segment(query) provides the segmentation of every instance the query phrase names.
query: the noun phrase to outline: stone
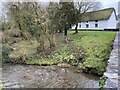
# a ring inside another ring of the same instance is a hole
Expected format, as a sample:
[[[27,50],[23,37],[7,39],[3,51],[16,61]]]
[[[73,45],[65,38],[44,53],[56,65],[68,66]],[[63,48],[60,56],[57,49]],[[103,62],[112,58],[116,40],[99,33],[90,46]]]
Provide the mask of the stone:
[[[108,80],[107,78],[105,87],[108,88],[118,88],[118,86],[109,79]]]
[[[105,70],[109,73],[118,73],[118,69],[112,69],[107,67],[107,70]]]
[[[8,82],[4,84],[5,87],[9,87],[15,85],[16,85],[16,83],[12,83]]]
[[[105,72],[104,75],[105,77],[114,79],[118,78],[118,74],[116,73],[109,73]]]
[[[116,37],[113,44],[113,49],[110,55],[110,59],[109,57],[107,68],[105,73],[104,74],[105,77],[107,77],[105,85],[105,88],[118,88],[118,82],[119,84],[118,79],[120,79],[120,77],[117,75],[120,75],[120,71],[119,73],[120,68],[118,67],[119,65],[117,64],[120,64],[119,60],[119,56],[120,57],[118,53],[120,53],[118,51],[119,49],[117,48],[120,48],[120,46],[118,46],[118,43],[120,43],[120,41],[117,40],[119,40],[118,37],[118,33],[117,31]]]

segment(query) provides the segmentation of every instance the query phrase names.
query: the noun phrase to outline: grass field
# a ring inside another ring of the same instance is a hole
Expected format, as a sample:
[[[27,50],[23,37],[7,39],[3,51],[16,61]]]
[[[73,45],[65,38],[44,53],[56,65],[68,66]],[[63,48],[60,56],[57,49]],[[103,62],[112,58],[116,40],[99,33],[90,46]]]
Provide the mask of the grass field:
[[[95,32],[97,31],[82,31],[77,35],[75,35],[70,38],[76,39],[75,38],[78,40],[74,40],[74,43],[80,45],[82,45],[85,49],[87,51],[87,55],[88,55],[86,59],[82,64],[81,66],[80,64],[80,68],[84,69],[85,72],[90,72],[92,73],[101,75],[105,70],[106,66],[106,63],[109,58],[109,56],[111,52],[112,48],[112,44],[115,36],[115,32],[106,32],[102,31],[104,32],[99,31]]]
[[[14,48],[14,52],[13,50],[9,55],[12,59],[13,60],[17,60],[17,62],[20,62],[22,57],[26,56],[28,58],[23,61],[27,64],[32,64],[47,65],[51,65],[61,63],[67,63],[82,69],[85,72],[93,73],[98,75],[102,75],[105,70],[106,66],[106,63],[108,59],[112,49],[112,44],[115,37],[115,32],[97,31],[79,31],[79,33],[78,34],[74,34],[73,35],[74,31],[69,31],[68,34],[68,36],[70,39],[68,43],[65,43],[64,40],[63,34],[57,34],[56,37],[56,43],[57,41],[56,48],[53,50],[49,50],[49,48],[46,52],[50,52],[46,54],[44,51],[44,53],[38,54],[34,53],[36,52],[36,48],[38,45],[36,41],[33,42],[35,43],[31,43],[31,41],[22,41],[12,44],[12,46],[10,47]]]

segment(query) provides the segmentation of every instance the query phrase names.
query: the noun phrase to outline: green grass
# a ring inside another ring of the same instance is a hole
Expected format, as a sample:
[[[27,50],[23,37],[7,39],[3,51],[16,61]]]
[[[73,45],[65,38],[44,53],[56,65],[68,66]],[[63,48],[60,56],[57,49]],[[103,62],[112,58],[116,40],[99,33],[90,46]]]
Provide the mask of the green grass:
[[[93,73],[98,75],[102,75],[105,70],[106,66],[106,63],[109,57],[110,53],[112,49],[112,44],[115,37],[115,32],[97,31],[79,31],[79,33],[78,34],[74,34],[73,35],[74,31],[69,31],[68,33],[68,37],[70,37],[70,41],[67,43],[64,42],[64,38],[62,34],[57,34],[56,37],[56,42],[57,42],[55,50],[49,50],[45,52],[51,52],[48,54],[44,53],[36,54],[36,49],[38,45],[39,44],[35,41],[34,43],[31,43],[31,41],[26,40],[18,42],[12,45],[12,48],[16,49],[9,54],[9,55],[11,58],[15,58],[12,60],[17,60],[18,57],[20,62],[20,57],[27,57],[27,59],[25,61],[26,64],[31,64],[48,65],[52,65],[60,63],[67,63],[76,66],[80,68],[85,72]],[[49,42],[46,42],[46,46],[48,43]]]
[[[105,71],[106,65],[106,63],[109,57],[112,47],[111,47],[115,36],[115,32],[108,32],[96,31],[98,32],[94,31],[82,31],[76,35],[71,36],[72,40],[73,39],[75,40],[73,41],[75,44],[82,45],[85,49],[87,52],[88,56],[85,61],[80,67],[81,68],[86,72],[94,73],[96,74],[103,75],[101,74]]]

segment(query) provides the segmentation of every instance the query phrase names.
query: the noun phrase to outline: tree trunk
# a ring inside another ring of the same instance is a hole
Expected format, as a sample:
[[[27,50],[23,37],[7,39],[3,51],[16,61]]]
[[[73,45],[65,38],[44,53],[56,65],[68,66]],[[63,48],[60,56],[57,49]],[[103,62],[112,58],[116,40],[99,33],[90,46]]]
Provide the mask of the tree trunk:
[[[5,29],[3,22],[2,25],[2,31],[6,30]]]
[[[78,33],[77,26],[78,28],[78,24],[76,24],[75,31],[75,33]]]
[[[64,38],[65,42],[68,42],[67,35],[67,28],[65,28],[64,34]]]
[[[65,36],[67,37],[67,28],[65,28],[64,35]]]
[[[45,47],[44,46],[44,42],[42,38],[37,38],[38,43],[39,41],[39,46],[37,48],[37,53],[41,53],[39,52],[44,51]]]
[[[51,48],[55,47],[54,36],[55,35],[48,36],[47,34],[46,38],[47,37],[50,44],[50,48]],[[51,36],[52,36],[52,37],[51,38]]]
[[[48,42],[50,42],[50,48],[56,47],[55,46],[55,44],[53,39],[52,39]]]
[[[49,33],[44,33],[44,34],[48,40],[50,44],[50,48],[51,48],[55,47],[54,34],[53,32],[52,35],[47,34]]]
[[[19,24],[19,30],[22,30],[21,25],[19,22],[18,26]]]
[[[44,41],[42,39],[40,42],[40,51],[43,51],[45,49],[44,45]]]
[[[25,32],[22,31],[22,27],[20,23],[21,22],[18,22],[18,26],[20,31],[20,35],[22,38],[24,34],[23,33]]]
[[[55,35],[56,34],[52,33],[51,44],[50,43],[50,48],[55,47]]]

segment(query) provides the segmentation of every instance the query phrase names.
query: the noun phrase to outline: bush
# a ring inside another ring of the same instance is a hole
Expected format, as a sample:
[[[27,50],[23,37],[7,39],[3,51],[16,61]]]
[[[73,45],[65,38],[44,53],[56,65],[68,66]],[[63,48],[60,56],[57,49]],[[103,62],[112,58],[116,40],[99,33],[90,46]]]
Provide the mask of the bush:
[[[81,46],[70,45],[70,46],[65,47],[52,53],[51,53],[49,57],[53,59],[57,60],[62,63],[67,63],[74,66],[78,66],[80,62],[81,64],[85,59],[87,55],[86,50]]]
[[[12,50],[9,46],[5,45],[3,45],[2,48],[2,60],[5,64],[5,62],[9,62],[9,55]]]
[[[83,63],[85,60],[87,56],[87,53],[85,49],[84,48],[84,47],[76,45],[72,46],[69,47],[69,52],[71,55],[72,53],[75,58],[79,63]]]

